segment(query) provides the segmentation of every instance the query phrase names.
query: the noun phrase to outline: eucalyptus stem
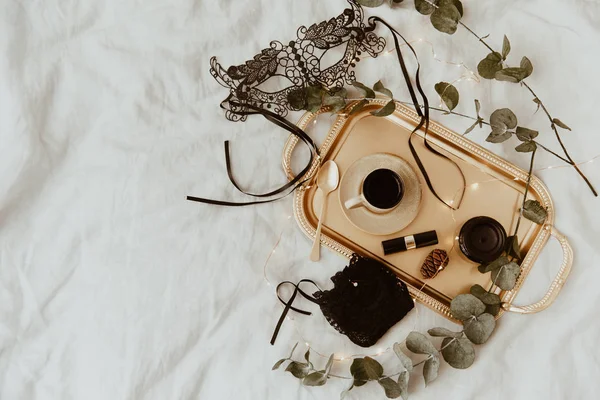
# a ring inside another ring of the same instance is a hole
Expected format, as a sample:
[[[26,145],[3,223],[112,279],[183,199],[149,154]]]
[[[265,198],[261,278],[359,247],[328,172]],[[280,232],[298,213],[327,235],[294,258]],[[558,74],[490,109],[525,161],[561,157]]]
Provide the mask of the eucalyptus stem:
[[[461,21],[459,21],[459,24],[469,31],[472,34],[476,37],[478,38],[478,40],[492,52],[496,52],[493,48],[488,45],[483,38],[478,35],[465,24]]]
[[[329,373],[328,376],[336,378],[350,380],[355,378],[352,377],[342,376],[334,374]],[[378,379],[391,378],[396,377],[405,371],[401,371],[390,375],[383,375]],[[438,350],[438,353],[441,353],[444,349],[458,339],[453,337],[452,340]],[[413,368],[418,366],[424,363],[432,357],[432,355],[423,360],[413,365]],[[311,366],[308,372],[319,372]],[[357,380],[363,382],[369,382],[369,380]]]
[[[529,191],[532,174],[536,151],[535,149],[532,153],[529,170],[528,177],[526,184],[525,191],[523,196],[523,200],[516,226],[513,236],[517,235],[521,220],[522,219],[528,192]]]
[[[551,127],[554,132],[559,143],[566,157],[566,160],[561,157],[564,161],[573,166],[579,175],[583,178],[595,197],[599,197],[597,191],[589,180],[572,159],[565,146],[562,140],[551,115],[545,105],[529,85],[523,80],[521,82],[538,101],[538,103],[544,111],[551,124]],[[458,23],[473,35],[488,49],[492,52],[497,53],[486,41],[461,21]]]
[[[562,161],[568,164],[573,165],[573,161],[565,158],[566,157],[561,156],[555,152],[535,140],[531,140],[536,143],[536,145],[540,147],[544,150],[553,155]],[[430,106],[429,109],[446,113],[459,116],[470,119],[475,121],[479,121],[479,119],[475,117],[468,115],[456,112]],[[414,105],[412,102],[396,100],[400,103],[408,105]],[[480,121],[480,123],[490,126],[492,125],[490,123],[483,120]],[[419,105],[420,108],[424,108],[424,105]]]
[[[523,86],[525,86],[534,97],[538,99],[538,102],[548,118],[551,124],[551,127],[554,132],[559,143],[565,155],[569,162],[576,170],[581,177],[582,177],[589,187],[594,195],[594,196],[598,197],[598,193],[592,184],[572,159],[567,150],[561,138],[551,115],[548,110],[544,104],[530,86],[524,81],[522,81]]]

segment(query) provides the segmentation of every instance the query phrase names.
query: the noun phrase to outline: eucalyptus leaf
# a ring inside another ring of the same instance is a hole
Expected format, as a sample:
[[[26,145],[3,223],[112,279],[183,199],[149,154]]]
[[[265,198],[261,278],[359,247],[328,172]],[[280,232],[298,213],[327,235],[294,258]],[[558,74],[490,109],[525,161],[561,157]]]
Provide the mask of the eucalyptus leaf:
[[[530,142],[525,142],[515,147],[516,152],[526,153],[535,151],[537,148],[537,144],[532,141],[528,141]]]
[[[547,217],[547,210],[536,200],[527,200],[524,205],[523,212],[523,216],[528,219],[538,224],[543,224]]]
[[[441,2],[439,7],[435,9],[430,18],[433,26],[439,31],[444,33],[451,34],[455,33],[457,29],[458,23],[461,17],[461,15],[459,11],[455,5],[449,2]]]
[[[510,52],[511,48],[510,42],[506,35],[504,37],[503,43],[502,54],[502,58],[505,60]]]
[[[325,92],[322,87],[318,86],[308,86],[305,90],[306,94],[307,104],[306,109],[311,112],[316,112],[321,108],[323,100],[323,96]]]
[[[298,342],[296,342],[296,343],[293,347],[290,353],[290,356],[287,358],[290,359],[293,357],[293,354],[298,345]]]
[[[309,361],[310,355],[310,347],[305,353],[304,357],[308,363],[310,363],[310,359]]]
[[[465,369],[471,366],[475,359],[475,350],[473,345],[467,338],[455,339],[448,337],[442,341],[442,355],[445,361],[454,368],[459,369]]]
[[[384,378],[382,378],[378,380],[378,382],[383,388],[388,399],[389,398],[390,398],[394,399],[400,397],[402,392],[397,382],[392,379],[388,377]]]
[[[486,305],[497,305],[501,304],[501,300],[499,296],[494,293],[490,293],[484,289],[481,285],[477,284],[471,287],[470,292],[472,294],[479,299]]]
[[[317,371],[308,375],[303,379],[302,384],[306,386],[322,386],[326,384],[328,377],[327,379],[327,374],[323,371]]]
[[[408,386],[410,375],[409,371],[404,371],[399,374],[399,375],[397,383],[401,391],[401,396],[404,400],[408,400]]]
[[[505,256],[500,256],[500,257],[493,261],[492,262],[483,264],[478,267],[479,272],[484,273],[486,273],[499,268],[509,263],[511,261]],[[474,294],[475,296],[475,293],[471,293]]]
[[[454,332],[442,327],[437,327],[428,330],[429,335],[435,337],[444,337],[459,338],[462,336],[462,332]]]
[[[380,80],[374,85],[373,90],[380,93],[381,93],[385,95],[391,99],[393,99],[393,93],[382,84],[381,80]]]
[[[287,99],[292,109],[297,110],[302,110],[306,109],[307,105],[307,97],[306,93],[304,89],[296,89],[289,92],[287,96]]]
[[[365,7],[372,7],[372,8],[381,6],[384,2],[386,0],[357,0],[359,4]]]
[[[413,363],[411,359],[402,351],[401,346],[398,342],[393,345],[393,350],[396,355],[399,359],[403,366],[408,372],[412,372],[413,368]]]
[[[350,113],[350,115],[356,114],[357,113],[363,109],[369,102],[369,101],[365,99],[361,99],[355,106],[354,105]]]
[[[465,130],[464,135],[468,134],[469,133],[475,129],[478,125],[480,125],[483,120],[484,119],[478,118],[476,122],[473,123],[470,127]]]
[[[480,300],[471,294],[460,294],[454,298],[451,302],[450,308],[452,313],[453,317],[459,320],[464,320],[481,315],[485,310],[485,304]]]
[[[334,354],[331,354],[326,365],[325,370],[327,375],[329,375],[331,369],[334,361]]]
[[[497,72],[502,69],[502,55],[497,52],[492,52],[487,55],[484,59],[480,61],[477,68],[479,75],[486,79],[494,79]]]
[[[522,127],[518,126],[516,129],[516,135],[518,139],[525,142],[528,141],[535,139],[539,134],[539,132],[537,131]]]
[[[295,377],[299,379],[303,379],[308,373],[309,369],[309,365],[306,363],[301,363],[294,361],[292,361],[287,367],[285,371],[290,373]]]
[[[465,322],[465,334],[469,340],[473,343],[478,345],[483,344],[487,341],[493,332],[495,328],[496,323],[494,318],[491,314],[485,313],[484,314]]]
[[[514,236],[509,236],[507,239],[506,243],[507,245],[506,250],[508,254],[520,260],[521,259],[519,243],[517,234]]]
[[[340,400],[343,400],[347,395],[354,387],[354,381],[349,388],[341,392],[340,396]]]
[[[516,128],[518,121],[516,116],[510,109],[506,108],[501,108],[503,109],[498,109],[493,112],[490,117],[490,123],[492,130],[494,134],[503,134],[507,132],[507,130]]]
[[[538,111],[542,103],[537,97],[533,99],[533,102],[537,104],[537,107],[536,112]]]
[[[357,88],[365,98],[371,99],[376,97],[375,93],[372,89],[357,81],[353,82],[353,86]]]
[[[276,370],[288,359],[282,359],[278,361],[277,361],[272,368],[272,370]]]
[[[526,69],[518,67],[508,67],[501,70],[497,71],[495,75],[495,79],[501,81],[505,81],[514,83],[518,83],[524,79],[529,75]]]
[[[415,0],[415,7],[418,12],[424,15],[428,15],[432,14],[435,10],[436,8],[435,6],[430,3],[432,3],[437,5],[438,4],[438,0],[427,1],[425,0]]]
[[[392,114],[395,110],[396,105],[394,101],[395,100],[390,100],[386,105],[378,110],[374,111],[371,112],[372,115],[378,117],[384,117]]]
[[[331,111],[333,112],[337,112],[345,108],[346,104],[345,98],[338,96],[332,96],[326,93],[323,99],[322,105],[326,106],[330,106],[332,107]]]
[[[463,17],[464,13],[464,11],[462,3],[460,0],[451,0],[453,5],[456,7],[460,14],[461,18]]]
[[[329,91],[329,94],[332,96],[341,97],[344,99],[346,99],[348,95],[347,89],[343,87],[335,87]]]
[[[419,354],[427,354],[432,355],[437,353],[437,349],[426,336],[416,331],[411,331],[406,340],[406,345],[409,350],[414,353]]]
[[[532,74],[533,70],[533,66],[531,62],[527,57],[523,57],[520,63],[520,67],[526,71],[526,77],[528,77]]]
[[[476,99],[474,100],[476,111],[477,116],[479,117],[480,110],[481,108],[480,103],[478,99]]]
[[[433,355],[424,363],[423,373],[426,386],[436,379],[438,377],[438,373],[440,364],[440,361],[438,357]]]
[[[565,124],[560,120],[558,118],[554,118],[552,121],[554,124],[564,129],[571,131],[571,128]]]
[[[383,367],[375,360],[369,357],[362,358],[358,358],[354,359],[352,364],[350,368],[350,372],[354,379],[354,386],[360,386],[364,385],[368,381],[373,380],[377,380],[382,377],[383,373]]]
[[[497,316],[502,306],[501,304],[498,304],[494,305],[487,305],[486,308],[486,313],[487,313],[495,317],[496,316]]]
[[[493,131],[486,139],[487,142],[496,143],[501,143],[507,140],[512,136],[512,132],[508,132],[500,134],[495,134]]]
[[[448,108],[449,110],[453,110],[457,106],[459,102],[459,94],[458,90],[454,86],[449,83],[445,82],[440,82],[434,85],[436,91]]]
[[[514,288],[517,279],[520,273],[520,268],[518,264],[514,262],[510,262],[509,264],[505,265],[500,268],[493,271],[492,272],[491,276],[494,283],[503,290],[510,290]]]

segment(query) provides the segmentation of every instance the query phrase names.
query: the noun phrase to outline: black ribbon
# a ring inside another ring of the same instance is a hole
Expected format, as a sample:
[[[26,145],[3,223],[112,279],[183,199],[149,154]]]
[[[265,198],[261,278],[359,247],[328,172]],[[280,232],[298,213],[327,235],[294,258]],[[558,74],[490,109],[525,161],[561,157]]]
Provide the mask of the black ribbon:
[[[279,115],[267,110],[248,104],[242,104],[228,100],[231,96],[221,104],[221,108],[228,109],[223,104],[227,103],[234,108],[239,108],[239,110],[227,109],[233,113],[242,116],[257,115],[261,115],[270,122],[299,138],[310,149],[310,157],[306,166],[294,178],[275,190],[263,194],[249,192],[242,189],[233,176],[229,146],[229,141],[224,142],[225,157],[227,173],[230,181],[237,190],[247,195],[258,198],[277,197],[266,200],[261,200],[246,202],[232,202],[202,198],[191,196],[187,196],[187,200],[208,204],[226,206],[244,206],[268,203],[278,200],[287,196],[309,179],[307,175],[315,158],[319,156],[319,152],[318,148],[310,136],[300,128]]]
[[[310,283],[316,287],[320,292],[321,290],[319,287],[314,281],[307,279],[301,279],[297,284],[287,281],[282,282],[277,286],[276,290],[278,298],[281,303],[285,305],[284,309],[278,321],[272,337],[270,342],[272,346],[275,342],[281,327],[287,315],[290,310],[300,313],[304,315],[311,315],[312,313],[308,311],[303,310],[293,307],[292,305],[298,293],[308,300],[316,304],[318,304],[315,298],[303,291],[299,286],[303,283]],[[294,286],[294,291],[290,297],[287,302],[282,299],[279,293],[280,288],[284,285],[290,285]]]
[[[393,37],[399,63],[414,106],[417,113],[421,119],[419,123],[410,134],[408,143],[412,155],[420,170],[423,175],[427,185],[430,190],[438,200],[450,208],[454,210],[459,208],[463,198],[466,187],[466,181],[463,173],[459,166],[451,159],[433,148],[427,141],[427,134],[429,130],[429,101],[422,88],[420,80],[420,64],[415,50],[403,36],[385,21],[378,17],[374,16],[369,18],[369,29],[374,30],[378,21],[386,26],[391,32]],[[424,143],[427,149],[437,155],[446,159],[455,165],[460,173],[463,183],[462,193],[456,207],[451,204],[449,204],[440,197],[435,190],[424,165],[419,156],[412,142],[413,135],[425,125],[424,134]],[[417,68],[415,76],[415,81],[417,89],[423,101],[423,110],[422,110],[411,81],[401,50],[398,38],[399,36],[409,48],[413,54],[417,63]]]

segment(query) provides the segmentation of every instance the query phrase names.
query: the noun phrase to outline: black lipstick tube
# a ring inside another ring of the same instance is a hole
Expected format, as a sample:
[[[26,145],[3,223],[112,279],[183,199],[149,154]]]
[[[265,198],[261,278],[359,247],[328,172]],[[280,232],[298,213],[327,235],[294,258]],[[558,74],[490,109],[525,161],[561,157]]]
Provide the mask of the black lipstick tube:
[[[388,240],[382,242],[384,253],[384,255],[392,254],[409,250],[438,244],[438,239],[436,231],[430,231],[402,237]]]

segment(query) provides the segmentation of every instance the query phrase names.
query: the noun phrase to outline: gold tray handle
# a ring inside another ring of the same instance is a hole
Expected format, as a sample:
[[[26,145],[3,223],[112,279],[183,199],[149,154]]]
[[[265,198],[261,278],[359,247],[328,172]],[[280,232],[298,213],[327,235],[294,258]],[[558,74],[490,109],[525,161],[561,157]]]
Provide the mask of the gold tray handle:
[[[540,301],[530,305],[524,306],[516,306],[509,303],[504,303],[502,306],[504,310],[522,314],[528,314],[540,312],[550,306],[554,301],[558,295],[571,271],[573,262],[573,250],[566,237],[553,227],[546,227],[550,229],[550,234],[558,240],[563,250],[563,258],[561,267],[557,275],[551,284],[549,289]]]

